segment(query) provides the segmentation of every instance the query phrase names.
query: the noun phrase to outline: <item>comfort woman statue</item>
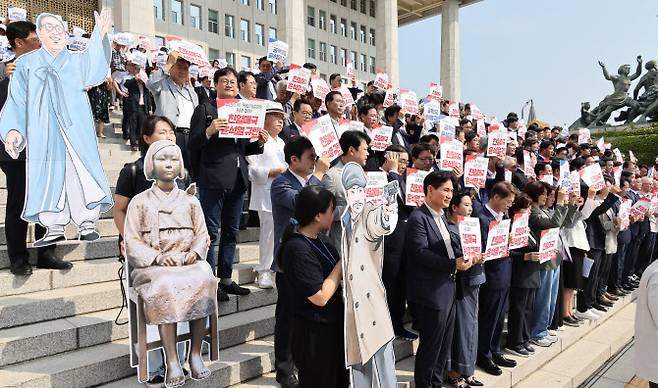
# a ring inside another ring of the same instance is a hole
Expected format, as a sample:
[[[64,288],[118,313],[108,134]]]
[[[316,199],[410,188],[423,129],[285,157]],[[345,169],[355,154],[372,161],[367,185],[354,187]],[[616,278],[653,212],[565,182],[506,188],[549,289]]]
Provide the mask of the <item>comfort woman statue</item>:
[[[166,369],[165,382],[167,387],[176,387],[184,384],[185,378],[179,362],[176,347],[178,322],[190,322],[191,346],[188,359],[192,378],[198,380],[210,376],[210,370],[205,366],[201,356],[201,347],[208,315],[217,314],[216,294],[217,283],[209,265],[205,260],[209,245],[209,239],[200,203],[193,194],[179,189],[175,183],[176,178],[183,178],[183,161],[181,151],[176,144],[168,140],[160,140],[150,145],[144,160],[144,173],[147,179],[155,181],[152,188],[134,197],[128,207],[125,224],[125,240],[127,259],[131,267],[133,286],[143,302],[146,324],[157,325],[166,358]]]

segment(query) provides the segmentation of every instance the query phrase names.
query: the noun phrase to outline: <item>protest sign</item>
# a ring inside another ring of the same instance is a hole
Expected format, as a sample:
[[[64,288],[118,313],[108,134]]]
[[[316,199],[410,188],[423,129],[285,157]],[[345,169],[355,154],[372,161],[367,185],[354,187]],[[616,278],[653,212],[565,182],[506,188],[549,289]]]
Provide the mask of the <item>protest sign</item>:
[[[384,194],[384,187],[388,182],[386,172],[382,171],[369,171],[365,172],[366,178],[366,201],[371,203],[376,206],[382,203]]]
[[[306,136],[310,140],[319,156],[326,157],[332,161],[342,154],[338,136],[334,129],[329,115],[325,115],[304,125],[302,130]]]
[[[539,249],[539,263],[543,263],[550,260],[554,260],[557,256],[558,249],[557,251],[559,235],[560,227],[555,227],[557,228],[552,228],[541,231]]]
[[[480,120],[484,120],[485,116],[478,107],[474,103],[470,103],[469,105],[470,107],[471,115],[476,121]]]
[[[535,155],[530,152],[525,150],[523,152],[523,171],[525,176],[528,177],[535,177],[534,166],[535,168],[536,160],[534,156]]]
[[[478,136],[482,137],[487,135],[485,121],[482,117],[482,119],[478,119],[476,122],[476,128]]]
[[[337,130],[338,134],[338,137],[342,136],[343,132],[350,130],[351,131],[355,131],[364,132],[365,128],[363,122],[344,119],[338,122],[338,126]]]
[[[485,254],[485,261],[501,258],[509,255],[508,244],[508,237],[511,221],[507,218],[506,220],[496,221],[492,221],[489,225]]]
[[[465,217],[458,225],[460,238],[462,247],[463,257],[464,260],[476,260],[480,254],[482,249],[481,238],[481,232],[479,218],[475,217]]]
[[[423,182],[425,178],[429,173],[429,171],[420,170],[413,168],[406,168],[406,188],[405,204],[409,206],[418,206],[424,202],[425,194],[424,196]]]
[[[352,105],[355,103],[352,94],[349,90],[344,84],[338,91],[340,92],[343,98],[344,104],[344,106],[346,110]]]
[[[192,64],[197,65],[201,67],[210,66],[210,64],[206,56],[204,49],[200,46],[186,40],[172,40],[168,42],[172,52],[174,51],[178,52],[178,55]]]
[[[520,123],[519,126],[517,128],[517,137],[519,137],[523,139],[525,139],[525,136],[527,132],[527,128],[525,124],[524,123]],[[519,122],[523,121],[521,120],[519,120]]]
[[[86,31],[83,29],[77,26],[74,26],[72,30],[72,35],[75,36],[81,37],[82,35],[86,34]]]
[[[511,170],[505,169],[505,181],[512,183],[512,178],[513,174]]]
[[[627,230],[630,225],[630,217],[629,219],[632,204],[631,200],[627,198],[623,198],[619,206],[619,210],[617,215],[620,220],[620,224],[619,225],[620,231]]]
[[[591,165],[584,168],[582,178],[585,183],[590,187],[592,187],[597,190],[601,190],[605,187],[605,183],[601,167],[597,162]]]
[[[539,176],[539,180],[552,186],[554,182],[554,178],[553,175],[547,174],[543,174]]]
[[[448,115],[451,117],[455,117],[459,119],[460,118],[460,114],[459,103],[455,102],[451,102],[448,106]]]
[[[217,99],[218,118],[225,118],[228,122],[228,126],[220,130],[217,137],[224,138],[240,138],[257,139],[260,131],[264,125],[267,101],[261,100],[231,99]]]
[[[158,67],[162,68],[163,67],[166,65],[168,59],[168,55],[167,53],[162,51],[158,51],[155,57],[155,61]]]
[[[324,100],[326,96],[330,91],[330,89],[328,85],[324,79],[320,78],[313,78],[311,81],[311,85],[314,97]]]
[[[510,236],[509,249],[516,249],[524,247],[529,245],[528,239],[529,233],[529,211],[522,212],[517,212],[514,216],[511,228]]]
[[[27,19],[27,10],[23,8],[10,6],[12,7],[8,7],[8,11],[7,12],[8,18],[11,22],[22,21],[26,21]]]
[[[288,56],[288,44],[282,41],[276,39],[270,38],[268,45],[267,60],[272,62],[276,64],[278,62],[286,63]]]
[[[585,128],[580,128],[578,131],[578,143],[581,144],[589,144],[591,140],[591,134],[589,129]]]
[[[370,135],[371,139],[370,148],[375,151],[383,151],[391,145],[392,141],[393,127],[389,126],[381,126],[374,128],[370,131]]]
[[[463,159],[464,145],[458,140],[453,139],[440,145],[440,156],[439,169],[444,170],[451,171],[455,168],[463,169]]]
[[[352,59],[348,59],[346,63],[346,77],[351,80],[354,79],[355,79],[355,75],[354,62],[353,63]]]
[[[426,122],[430,122],[432,127],[434,124],[438,123],[442,114],[440,110],[440,104],[435,100],[431,100],[424,105],[424,109],[423,114]],[[454,139],[454,134],[453,137]]]
[[[71,51],[83,51],[86,49],[89,42],[89,39],[85,38],[81,36],[73,36],[68,39],[70,40],[69,41],[68,46]]]
[[[559,174],[558,183],[557,181],[558,186],[562,187],[566,187],[569,192],[571,189],[569,179],[570,173],[569,168],[569,162],[566,160],[560,160]]]
[[[120,33],[115,33],[113,36],[113,40],[116,44],[124,46],[131,46],[133,41],[133,37],[132,34],[125,32],[118,32]]]
[[[620,181],[623,170],[623,168],[620,164],[619,166],[614,166],[613,169],[613,175],[615,180],[615,184],[618,186],[620,186]]]
[[[567,138],[568,138],[569,134],[569,129],[566,125],[561,129],[560,136]]]
[[[400,91],[400,100],[399,98],[401,109],[402,114],[419,115],[418,102],[415,92],[410,90],[402,89]]]
[[[651,205],[651,200],[647,197],[642,197],[631,207],[630,214],[632,216],[636,219],[644,217],[651,208],[652,204]]]
[[[393,105],[396,103],[399,92],[398,88],[394,88],[389,83],[389,86],[386,91],[385,98],[383,103],[383,107],[385,108]]]
[[[301,95],[306,93],[309,82],[311,75],[311,70],[306,68],[295,65],[291,65],[288,75],[287,91],[295,92]]]
[[[138,66],[143,68],[146,66],[147,60],[146,54],[143,53],[137,50],[136,50],[130,54],[130,62]]]
[[[632,150],[630,150],[628,151],[629,155],[629,160],[634,163],[638,163],[636,162],[638,161],[634,154]]]
[[[449,142],[455,139],[456,129],[457,124],[455,124],[453,118],[452,117],[448,118],[444,118],[439,121],[439,143],[442,144],[445,142]]]
[[[375,79],[373,85],[376,88],[382,90],[386,90],[389,84],[388,75],[382,70],[377,70]]]
[[[485,187],[486,179],[486,175],[488,167],[488,159],[484,157],[477,157],[472,155],[468,155],[464,164],[464,181],[465,187],[471,187],[479,189]]]
[[[624,160],[623,156],[621,152],[618,148],[614,148],[616,149],[613,149],[613,153],[617,162],[623,163],[624,161]]]
[[[571,190],[569,190],[579,196],[581,195],[581,191],[580,180],[581,179],[580,175],[578,171],[572,171],[571,170],[569,179],[571,186]]]
[[[442,100],[442,87],[439,83],[433,82],[431,82],[429,87],[429,91],[428,98],[433,101],[435,101],[439,104]]]
[[[504,158],[506,154],[507,144],[507,129],[502,129],[488,133],[487,149],[486,156],[488,157],[495,156],[500,158]]]
[[[596,143],[597,147],[600,151],[602,153],[604,153],[606,149],[605,144],[604,137],[602,137],[598,139]]]

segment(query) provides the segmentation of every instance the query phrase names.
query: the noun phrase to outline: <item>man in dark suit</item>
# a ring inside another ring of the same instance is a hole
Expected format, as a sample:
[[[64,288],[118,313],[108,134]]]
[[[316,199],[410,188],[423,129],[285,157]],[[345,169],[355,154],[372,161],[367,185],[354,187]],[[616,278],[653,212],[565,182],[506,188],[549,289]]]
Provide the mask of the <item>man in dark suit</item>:
[[[210,75],[205,75],[199,79],[201,86],[195,87],[195,91],[198,97],[199,104],[202,104],[208,102],[212,104],[215,103],[217,96],[216,92],[212,88],[212,79]]]
[[[139,79],[139,66],[128,62],[127,66],[130,72],[135,72],[135,77],[125,81],[124,85],[127,91],[127,97],[123,97],[123,106],[124,122],[129,128],[129,132],[130,144],[133,151],[137,151],[142,127],[145,120],[155,109],[151,95],[142,79]]]
[[[5,150],[4,145],[0,145],[0,167],[6,176],[7,200],[5,222],[5,231],[7,243],[7,250],[10,262],[10,270],[14,275],[25,276],[32,274],[32,268],[28,260],[29,256],[26,239],[28,223],[20,217],[24,206],[26,181],[26,150],[22,151],[17,159],[13,159]],[[18,21],[8,25],[6,34],[11,48],[16,54],[15,58],[40,48],[40,42],[36,35],[36,27],[33,23],[26,21]],[[70,269],[72,264],[54,256],[55,244],[43,247],[39,247],[37,253],[38,259],[37,268],[64,269]],[[0,108],[5,104],[8,94],[9,81],[16,65],[12,62],[6,63],[5,70],[6,77],[0,83]],[[39,240],[45,235],[46,231],[40,224],[36,224],[35,231],[35,239]]]
[[[503,372],[498,366],[511,367],[516,366],[516,362],[504,357],[500,350],[500,343],[505,315],[508,308],[508,299],[511,282],[512,270],[512,259],[508,256],[484,262],[486,281],[481,287],[479,297],[478,330],[478,354],[476,364],[486,372],[495,375],[499,375]],[[475,215],[480,219],[482,249],[486,252],[486,246],[490,224],[494,221],[500,221],[508,218],[507,211],[514,201],[514,189],[509,182],[498,182],[491,188],[489,202],[485,204],[480,213]]]
[[[635,276],[636,264],[640,249],[640,243],[642,240],[645,229],[642,225],[644,221],[644,217],[639,219],[632,219],[630,227],[631,235],[631,243],[628,249],[626,258],[624,263],[624,267],[622,281],[623,288],[630,289],[635,289],[639,284],[639,278]],[[633,206],[640,198],[641,179],[639,175],[631,173],[630,176],[630,182],[631,188],[627,194],[631,200]]]
[[[249,289],[237,285],[231,278],[241,214],[245,195],[248,185],[248,174],[246,156],[263,153],[263,146],[269,136],[265,130],[261,130],[257,141],[251,142],[247,139],[219,138],[216,134],[228,125],[227,119],[218,117],[216,105],[207,102],[195,108],[191,121],[191,129],[189,147],[192,159],[198,160],[199,165],[195,177],[199,192],[199,198],[212,244],[207,259],[212,269],[216,272],[217,258],[214,247],[218,239],[218,233],[221,225],[221,238],[219,238],[219,256],[220,260],[218,297],[219,301],[228,301],[227,293],[241,295],[249,294]],[[214,83],[219,86],[218,93],[220,98],[234,98],[236,94],[237,75],[234,69],[228,67],[215,72]]]
[[[301,134],[303,125],[311,121],[313,113],[311,105],[304,99],[301,98],[296,100],[293,106],[293,111],[291,123],[288,125],[280,132],[279,137],[287,143]]]
[[[274,224],[274,259],[271,270],[277,272],[276,285],[278,296],[275,315],[275,334],[274,338],[276,379],[284,388],[291,388],[299,385],[294,374],[294,365],[291,352],[293,325],[293,295],[279,265],[279,247],[281,238],[294,213],[296,196],[306,185],[320,185],[320,180],[328,169],[329,165],[325,159],[318,159],[312,143],[305,137],[297,137],[288,142],[284,148],[285,159],[289,166],[287,170],[273,180],[271,187],[272,213]]]
[[[276,83],[281,80],[280,74],[288,71],[288,67],[276,67],[271,61],[267,60],[267,57],[263,57],[258,60],[259,74],[254,75],[257,85],[256,97],[260,99],[273,100],[276,98]]]
[[[415,361],[414,378],[416,387],[427,388],[441,386],[446,363],[450,353],[455,319],[455,294],[456,290],[455,279],[456,271],[466,271],[473,263],[460,257],[455,257],[455,250],[460,242],[451,240],[444,211],[449,205],[454,190],[450,172],[431,172],[424,180],[425,203],[411,213],[407,222],[406,233],[406,246],[408,254],[408,271],[407,296],[410,304],[413,308],[420,339]]]
[[[395,104],[388,107],[384,111],[384,115],[385,125],[393,127],[392,144],[404,146],[406,150],[411,150],[411,145],[407,135],[401,132],[400,129],[403,125],[402,121],[399,118],[401,107]]]

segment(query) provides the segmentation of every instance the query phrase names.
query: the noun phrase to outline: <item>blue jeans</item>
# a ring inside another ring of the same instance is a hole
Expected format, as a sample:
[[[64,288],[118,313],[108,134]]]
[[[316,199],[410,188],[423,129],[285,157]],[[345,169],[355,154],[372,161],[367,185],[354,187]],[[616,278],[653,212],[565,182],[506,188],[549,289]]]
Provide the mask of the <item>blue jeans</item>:
[[[220,226],[221,226],[221,236],[219,236],[219,256],[220,262],[219,277],[225,279],[231,278],[237,240],[246,189],[239,178],[233,190],[221,190],[199,189],[199,200],[204,213],[204,217],[210,238],[210,248],[206,259],[216,274],[217,256],[215,248],[217,244]]]
[[[559,286],[559,282],[560,266],[556,269],[552,270],[540,270],[540,276],[541,284],[537,290],[535,296],[532,319],[530,326],[531,327],[530,338],[538,340],[548,335],[548,329],[554,316]]]

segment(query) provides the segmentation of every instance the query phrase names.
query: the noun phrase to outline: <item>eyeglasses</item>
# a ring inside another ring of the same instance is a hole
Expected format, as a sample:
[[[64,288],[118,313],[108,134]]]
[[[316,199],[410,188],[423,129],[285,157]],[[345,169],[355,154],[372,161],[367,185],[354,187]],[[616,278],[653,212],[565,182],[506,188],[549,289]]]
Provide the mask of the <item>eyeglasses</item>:
[[[50,23],[46,23],[42,24],[42,28],[43,28],[48,32],[54,32],[58,34],[62,34],[60,33],[64,32],[64,28],[60,25],[58,25]]]
[[[300,112],[297,112],[305,116],[312,116],[313,113],[311,112],[298,111]]]
[[[226,86],[230,85],[231,86],[235,86],[237,85],[237,81],[234,80],[222,79],[217,82],[220,83]]]

